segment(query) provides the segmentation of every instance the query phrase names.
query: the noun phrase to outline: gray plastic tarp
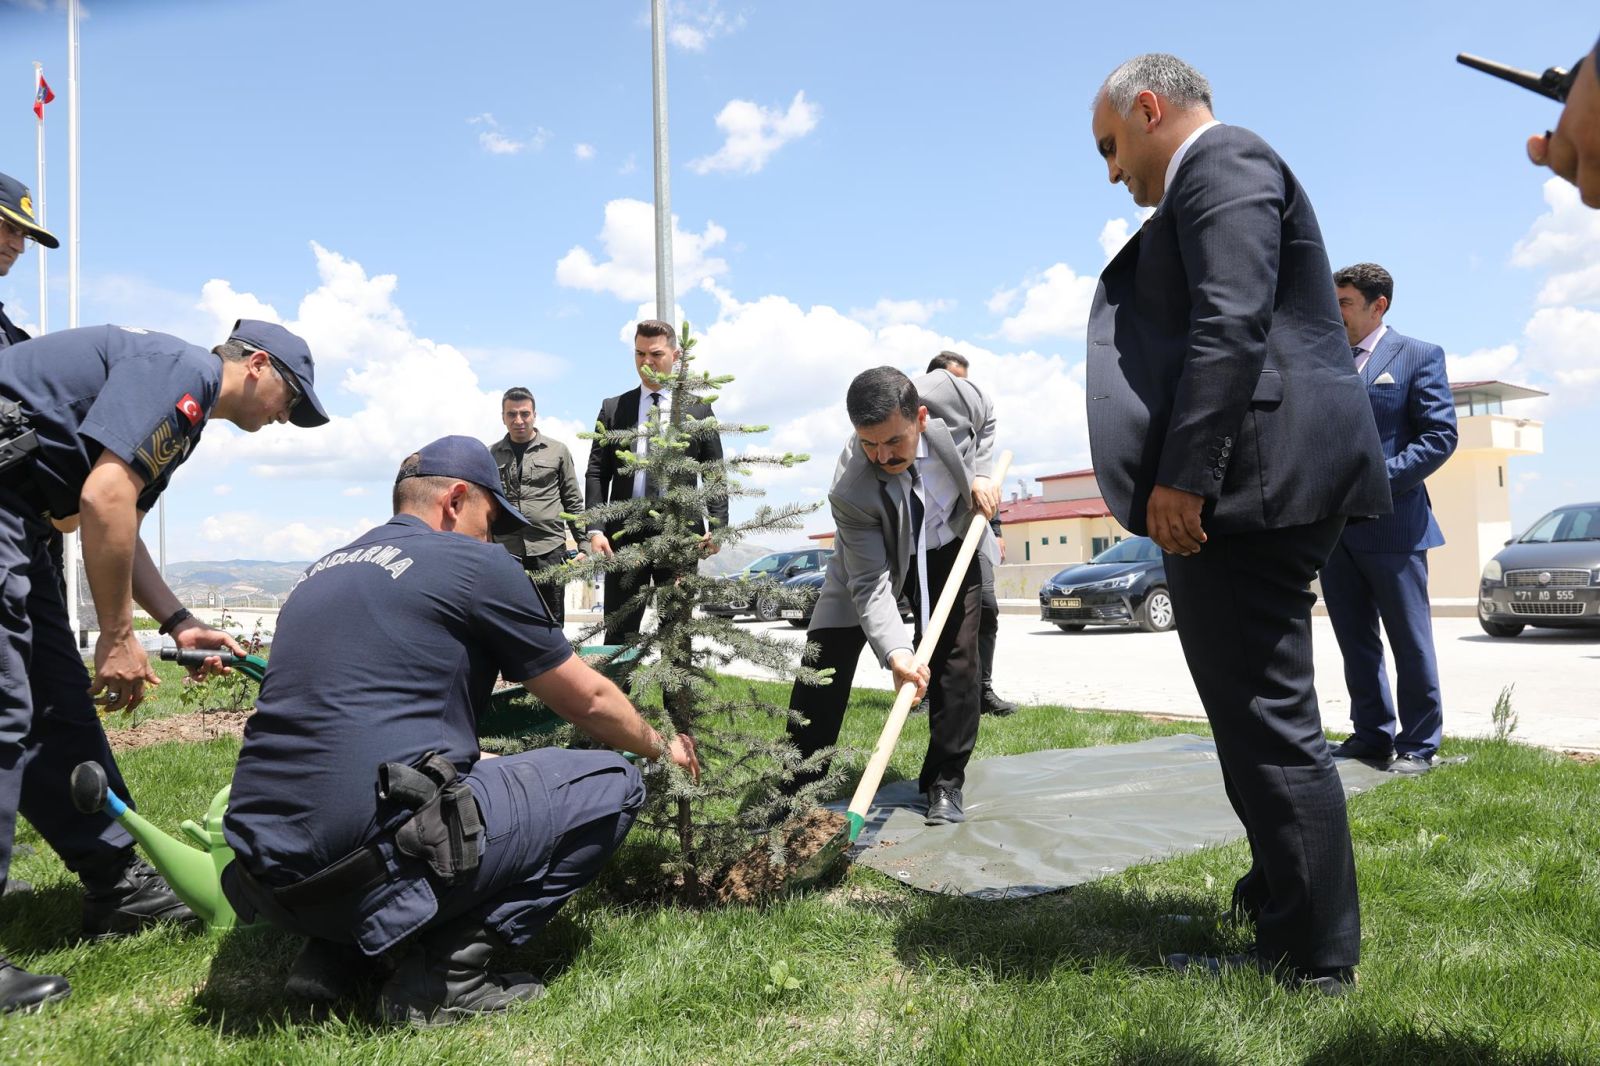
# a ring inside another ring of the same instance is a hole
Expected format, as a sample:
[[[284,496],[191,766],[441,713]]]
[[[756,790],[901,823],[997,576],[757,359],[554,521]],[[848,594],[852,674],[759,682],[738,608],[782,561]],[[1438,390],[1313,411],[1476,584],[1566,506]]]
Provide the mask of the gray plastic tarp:
[[[1226,797],[1213,740],[1192,735],[1176,735],[1121,745],[1051,750],[980,760],[970,765],[964,788],[966,822],[928,828],[922,821],[923,800],[914,781],[895,781],[881,788],[850,859],[924,891],[991,899],[1014,898],[1051,892],[1150,861],[1241,838],[1244,831]],[[1353,760],[1337,761],[1347,796],[1394,779],[1393,775]]]

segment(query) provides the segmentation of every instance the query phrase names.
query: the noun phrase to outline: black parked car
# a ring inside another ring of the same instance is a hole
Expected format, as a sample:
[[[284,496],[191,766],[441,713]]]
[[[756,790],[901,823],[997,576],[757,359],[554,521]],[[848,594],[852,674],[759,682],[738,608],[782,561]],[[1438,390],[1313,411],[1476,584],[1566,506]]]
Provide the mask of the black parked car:
[[[824,583],[826,568],[826,562],[822,569],[797,576],[783,582],[784,602],[779,605],[778,616],[788,621],[791,626],[803,629],[809,626],[814,610],[815,603]],[[902,595],[899,603],[902,620],[911,623],[915,621],[908,600]]]
[[[1147,537],[1133,537],[1112,546],[1085,563],[1073,565],[1057,573],[1040,589],[1041,618],[1067,632],[1079,631],[1088,625],[1136,625],[1150,633],[1171,630],[1176,622],[1160,548]]]
[[[1482,629],[1492,637],[1515,637],[1527,626],[1559,628],[1600,626],[1600,502],[1561,507],[1539,519],[1524,534],[1511,540],[1485,567],[1481,576],[1478,616]]]
[[[762,595],[762,587],[783,582],[798,575],[814,573],[820,576],[832,551],[828,549],[804,549],[773,553],[760,558],[738,573],[725,576],[702,598],[701,609],[707,613],[729,617],[752,613],[761,621],[769,622],[779,619],[777,600],[770,595]]]

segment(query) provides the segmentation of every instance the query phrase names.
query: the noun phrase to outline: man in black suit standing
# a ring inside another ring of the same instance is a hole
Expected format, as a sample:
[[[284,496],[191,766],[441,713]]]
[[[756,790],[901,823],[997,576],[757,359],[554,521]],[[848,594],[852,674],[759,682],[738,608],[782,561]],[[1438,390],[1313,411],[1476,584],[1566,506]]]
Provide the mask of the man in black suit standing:
[[[1156,211],[1102,272],[1088,328],[1087,395],[1092,458],[1102,494],[1115,515],[1131,532],[1149,535],[1164,551],[1182,647],[1213,731],[1227,793],[1247,832],[1254,864],[1235,889],[1235,909],[1256,922],[1255,952],[1228,958],[1170,956],[1169,965],[1213,972],[1235,964],[1259,967],[1289,984],[1340,995],[1352,980],[1359,953],[1359,904],[1344,794],[1322,733],[1313,679],[1310,584],[1350,518],[1389,511],[1390,500],[1379,438],[1345,338],[1320,230],[1306,194],[1287,166],[1258,135],[1215,122],[1208,81],[1188,64],[1170,55],[1148,54],[1128,61],[1111,74],[1096,96],[1091,128],[1112,182],[1126,184],[1136,203]]]
[[[642,429],[654,414],[663,422],[671,420],[672,391],[669,379],[680,352],[675,328],[661,320],[643,320],[635,327],[634,362],[640,385],[603,401],[596,421],[607,431]],[[606,572],[604,580],[605,638],[606,644],[623,644],[638,634],[644,611],[642,604],[626,610],[628,603],[646,583],[669,584],[676,577],[669,569],[647,566],[629,570]],[[591,448],[586,473],[585,507],[659,494],[643,470],[624,472],[617,445],[605,445],[597,440]],[[620,520],[604,522],[591,517],[587,527],[590,552],[611,557],[623,524]],[[687,456],[700,462],[721,461],[723,453],[719,434],[695,438],[689,445]],[[711,523],[726,527],[729,517],[727,497],[719,497],[711,503]],[[713,416],[711,405],[695,402],[687,406],[685,417],[700,419]],[[715,554],[718,548],[702,522],[706,554]],[[648,454],[649,438],[641,436],[633,448],[642,457]]]

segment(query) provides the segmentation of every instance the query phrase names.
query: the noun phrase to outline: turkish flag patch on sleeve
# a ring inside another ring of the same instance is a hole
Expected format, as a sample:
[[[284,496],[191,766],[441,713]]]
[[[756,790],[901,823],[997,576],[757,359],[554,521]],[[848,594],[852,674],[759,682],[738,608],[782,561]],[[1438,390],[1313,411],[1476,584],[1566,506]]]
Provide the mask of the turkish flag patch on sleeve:
[[[191,394],[186,393],[175,405],[177,410],[187,419],[191,426],[197,425],[204,419],[204,414],[200,405]]]

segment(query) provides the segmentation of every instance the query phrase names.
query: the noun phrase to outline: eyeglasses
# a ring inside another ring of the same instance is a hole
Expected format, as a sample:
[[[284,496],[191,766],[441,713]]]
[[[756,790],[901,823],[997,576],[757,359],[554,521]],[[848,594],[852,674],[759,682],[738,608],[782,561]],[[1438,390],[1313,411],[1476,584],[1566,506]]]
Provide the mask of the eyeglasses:
[[[304,396],[304,392],[294,375],[275,357],[268,353],[268,357],[271,365],[291,394],[289,409],[291,413],[297,408]]]
[[[35,238],[27,232],[17,227],[8,220],[0,219],[0,235],[9,240],[20,240],[26,243],[36,243]]]

